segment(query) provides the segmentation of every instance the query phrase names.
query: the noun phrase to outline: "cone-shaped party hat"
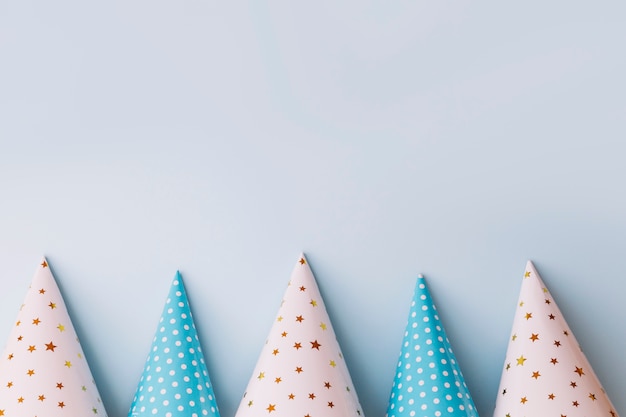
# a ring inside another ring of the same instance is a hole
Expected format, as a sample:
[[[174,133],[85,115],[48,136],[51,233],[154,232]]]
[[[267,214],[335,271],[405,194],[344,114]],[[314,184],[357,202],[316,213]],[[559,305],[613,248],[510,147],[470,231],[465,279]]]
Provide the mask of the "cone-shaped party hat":
[[[313,274],[304,255],[301,255],[293,271],[280,308],[265,345],[261,353],[235,417],[333,417],[363,416],[356,393],[332,326]]]
[[[48,265],[44,257],[36,272],[19,313],[0,361],[0,416],[10,417],[65,416],[107,416],[106,412],[61,294]]]
[[[437,312],[424,278],[420,275],[417,280],[398,362],[387,411],[387,417],[434,417],[438,416],[461,417],[479,417],[476,409]]]
[[[528,261],[524,274],[496,402],[494,417],[522,417],[526,416],[559,417],[618,417],[614,408],[551,295],[532,263]]]
[[[129,413],[129,417],[142,416],[167,417],[183,415],[197,417],[207,416],[220,417],[214,394],[194,323],[181,275],[177,272],[171,286],[147,360]]]

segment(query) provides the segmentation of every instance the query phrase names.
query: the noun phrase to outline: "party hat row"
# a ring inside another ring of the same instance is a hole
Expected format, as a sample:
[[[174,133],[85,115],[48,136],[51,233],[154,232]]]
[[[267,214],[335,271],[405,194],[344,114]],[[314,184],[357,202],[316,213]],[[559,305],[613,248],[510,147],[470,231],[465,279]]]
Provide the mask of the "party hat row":
[[[294,269],[275,320],[237,411],[236,417],[331,417],[364,416],[357,395],[313,274],[305,257],[301,254]],[[557,306],[530,260],[525,271],[493,417],[551,416],[560,417],[598,416],[619,417]],[[45,258],[36,272],[0,360],[0,416],[11,417],[103,416],[107,415],[62,297]],[[478,417],[477,411],[431,297],[424,278],[420,275],[417,279],[386,413],[387,417]],[[129,412],[129,417],[220,416],[181,275],[176,272]]]

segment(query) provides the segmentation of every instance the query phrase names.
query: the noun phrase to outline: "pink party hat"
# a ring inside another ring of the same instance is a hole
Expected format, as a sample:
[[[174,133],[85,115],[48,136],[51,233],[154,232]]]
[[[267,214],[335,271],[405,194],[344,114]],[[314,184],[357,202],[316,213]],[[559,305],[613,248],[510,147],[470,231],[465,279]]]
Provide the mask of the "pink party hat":
[[[64,302],[47,262],[44,258],[36,272],[0,360],[0,416],[11,417],[105,416],[107,415]]]
[[[522,417],[526,416],[559,417],[618,417],[616,411],[555,302],[530,260],[526,267],[512,329],[494,412],[494,417]]]
[[[301,255],[293,271],[275,321],[238,409],[235,417],[332,417],[363,416],[363,414],[343,356],[313,274],[304,255]]]

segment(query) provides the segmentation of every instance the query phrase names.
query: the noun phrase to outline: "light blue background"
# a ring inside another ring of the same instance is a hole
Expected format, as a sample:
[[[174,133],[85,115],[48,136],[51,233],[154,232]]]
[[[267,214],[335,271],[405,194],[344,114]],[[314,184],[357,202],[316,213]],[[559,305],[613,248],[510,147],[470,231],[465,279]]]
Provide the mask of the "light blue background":
[[[500,2],[288,2],[168,2],[139,0],[98,2],[0,2],[0,338],[9,332],[41,255],[47,255],[67,302],[110,417],[126,416],[174,273],[179,268],[183,274],[222,417],[232,417],[266,337],[299,252],[305,251],[316,275],[365,412],[370,417],[384,415],[417,273],[424,273],[480,414],[491,416],[525,261],[532,258],[620,413],[626,414],[624,387],[626,235],[625,153],[626,113],[626,6],[621,2],[533,2],[513,5]]]

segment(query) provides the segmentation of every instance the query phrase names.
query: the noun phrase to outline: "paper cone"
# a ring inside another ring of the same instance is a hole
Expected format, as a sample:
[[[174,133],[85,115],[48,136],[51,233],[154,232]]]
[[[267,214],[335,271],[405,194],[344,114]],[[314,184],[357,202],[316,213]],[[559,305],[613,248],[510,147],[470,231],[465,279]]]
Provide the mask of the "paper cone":
[[[206,416],[219,417],[219,412],[199,341],[181,275],[177,272],[171,286],[147,360],[129,413],[129,417],[142,416],[162,417],[183,416],[197,417]]]
[[[494,417],[521,417],[528,416],[563,417],[618,417],[615,410],[554,300],[530,260],[526,267],[507,351],[494,413]]]
[[[10,417],[103,416],[107,415],[59,289],[45,259],[43,259],[35,274],[7,343],[0,361],[0,416]]]
[[[235,417],[332,417],[362,416],[361,408],[346,365],[314,277],[306,259],[302,254],[294,269],[278,314],[238,409]]]
[[[424,278],[420,275],[417,280],[405,333],[387,410],[387,417],[437,417],[441,416],[458,417],[478,417],[477,411],[463,377],[428,289]]]

